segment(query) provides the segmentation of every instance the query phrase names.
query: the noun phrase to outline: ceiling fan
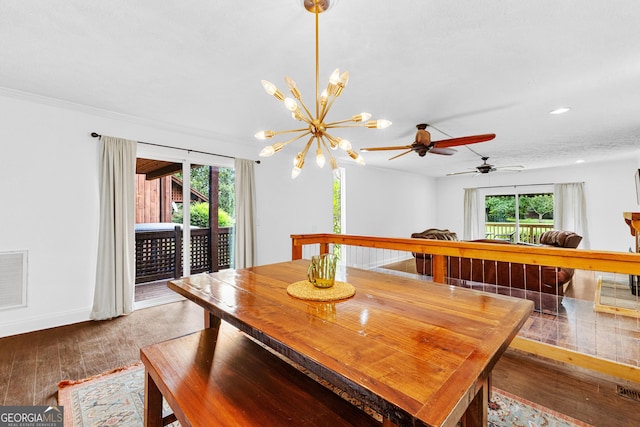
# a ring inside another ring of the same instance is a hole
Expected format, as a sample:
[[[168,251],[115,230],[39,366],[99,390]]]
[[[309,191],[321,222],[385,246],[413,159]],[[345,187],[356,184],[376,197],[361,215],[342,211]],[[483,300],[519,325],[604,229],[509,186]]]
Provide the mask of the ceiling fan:
[[[398,150],[407,150],[399,154],[390,158],[391,160],[412,152],[416,152],[421,157],[429,153],[444,155],[453,155],[457,150],[449,147],[459,146],[483,142],[491,140],[495,138],[496,134],[486,134],[447,139],[447,140],[431,141],[431,134],[426,130],[427,124],[416,124],[418,130],[416,134],[415,141],[410,145],[403,146],[377,147],[361,148],[361,151],[375,151]]]
[[[506,166],[497,167],[486,162],[490,157],[482,156],[483,163],[478,166],[473,170],[462,172],[448,173],[447,176],[455,175],[468,174],[472,173],[477,174],[487,174],[491,172],[502,170],[508,171],[519,172],[524,166],[520,165]]]

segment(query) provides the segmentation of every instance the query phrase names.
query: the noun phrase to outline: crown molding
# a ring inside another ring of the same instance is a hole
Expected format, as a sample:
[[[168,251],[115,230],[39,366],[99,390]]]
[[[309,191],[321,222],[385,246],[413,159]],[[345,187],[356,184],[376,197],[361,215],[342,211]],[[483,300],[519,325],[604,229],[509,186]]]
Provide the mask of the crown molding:
[[[135,116],[103,109],[56,98],[49,97],[41,95],[0,86],[0,96],[6,97],[53,107],[75,111],[108,119],[124,121],[138,125],[156,128],[164,130],[227,143],[231,143],[246,144],[247,140],[228,135],[225,135],[208,130],[186,126],[178,124]]]

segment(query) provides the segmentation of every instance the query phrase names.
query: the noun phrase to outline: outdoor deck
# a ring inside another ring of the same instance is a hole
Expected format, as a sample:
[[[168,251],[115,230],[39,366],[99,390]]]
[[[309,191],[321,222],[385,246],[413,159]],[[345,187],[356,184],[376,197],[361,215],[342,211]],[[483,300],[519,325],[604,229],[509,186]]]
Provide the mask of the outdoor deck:
[[[140,227],[141,229],[158,228],[157,230],[151,230],[147,231],[137,230],[135,234],[135,240],[136,284],[140,284],[173,278],[177,278],[183,276],[182,253],[183,242],[181,225],[174,224],[172,229],[164,229],[160,226],[154,227]],[[190,274],[206,272],[216,271],[232,267],[232,245],[233,227],[217,228],[217,238],[212,242],[210,237],[212,233],[210,228],[191,228],[191,243]]]

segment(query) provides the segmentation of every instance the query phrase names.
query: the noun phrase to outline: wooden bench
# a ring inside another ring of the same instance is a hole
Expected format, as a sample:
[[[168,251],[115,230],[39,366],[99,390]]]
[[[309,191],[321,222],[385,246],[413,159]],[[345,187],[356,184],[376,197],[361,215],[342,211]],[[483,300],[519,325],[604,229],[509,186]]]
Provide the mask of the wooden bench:
[[[145,384],[145,425],[149,427],[159,427],[177,418],[183,427],[194,426],[341,426],[381,426],[376,420],[256,343],[234,328],[223,322],[218,333],[215,328],[141,348],[141,357],[146,369]],[[175,418],[162,417],[162,396],[174,412]]]

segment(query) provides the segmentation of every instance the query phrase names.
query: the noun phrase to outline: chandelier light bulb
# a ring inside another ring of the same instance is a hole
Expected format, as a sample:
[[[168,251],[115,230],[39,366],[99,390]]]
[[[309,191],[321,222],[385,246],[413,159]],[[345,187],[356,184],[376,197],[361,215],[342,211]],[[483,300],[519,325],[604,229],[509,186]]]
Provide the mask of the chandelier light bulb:
[[[318,148],[316,151],[316,163],[318,167],[323,168],[325,164],[326,160],[321,148]]]
[[[290,91],[296,99],[301,99],[301,94],[297,88],[295,81],[288,76],[286,76],[285,79],[286,84]]]
[[[352,116],[351,120],[355,122],[362,122],[367,121],[371,118],[371,114],[366,112],[362,112],[362,113]]]
[[[274,95],[277,91],[278,90],[276,86],[272,83],[266,80],[262,80],[261,82],[266,92],[270,95]]]
[[[325,90],[323,90],[320,96],[320,104],[321,106],[325,106],[327,103],[329,95],[328,96],[328,92],[325,88]]]
[[[259,154],[260,157],[269,157],[276,153],[273,147],[274,146],[267,146],[263,148]]]
[[[288,76],[285,76],[285,81],[287,85],[287,86],[290,90],[294,90],[298,88],[297,87],[295,81]]]
[[[297,102],[292,98],[286,98],[284,101],[286,107],[289,111],[294,112],[298,110],[299,110],[299,106]]]
[[[300,121],[304,120],[302,119],[304,118],[299,109],[297,110],[292,112],[291,114],[293,119]]]
[[[338,84],[343,87],[346,87],[347,84],[349,79],[349,73],[350,72],[346,71],[340,75]]]
[[[264,80],[262,80],[262,85],[265,90],[268,94],[273,96],[277,98],[279,100],[284,100],[284,95],[277,88],[274,84],[268,81]]]
[[[276,133],[272,130],[267,130],[265,131],[261,131],[256,133],[254,136],[257,139],[263,140],[269,138],[273,137],[275,134]]]
[[[352,148],[351,142],[345,139],[339,138],[339,147],[344,150],[347,151],[351,150]]]
[[[365,165],[365,163],[364,158],[357,153],[351,150],[347,151],[348,155],[357,163],[361,165]]]
[[[380,129],[384,129],[392,125],[392,122],[388,120],[384,119],[379,119],[381,120],[377,120],[377,128]]]
[[[293,179],[294,179],[300,174],[301,170],[304,165],[304,155],[307,153],[299,152],[294,160],[294,166],[292,170],[291,177]]]
[[[284,144],[282,143],[275,143],[275,144],[263,148],[263,149],[259,154],[260,157],[269,157],[276,153],[284,148]]]
[[[330,84],[335,85],[337,85],[340,81],[340,74],[339,69],[335,69],[333,73],[331,75],[329,79]]]
[[[388,120],[382,119],[378,120],[371,120],[367,121],[366,126],[368,128],[372,128],[383,129],[388,127],[391,126],[392,122]]]
[[[291,178],[294,179],[300,174],[301,170],[299,167],[295,166],[293,167],[291,174]]]

